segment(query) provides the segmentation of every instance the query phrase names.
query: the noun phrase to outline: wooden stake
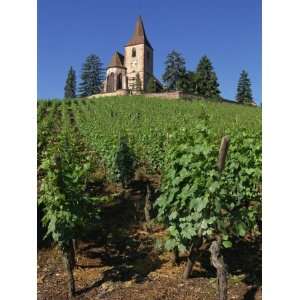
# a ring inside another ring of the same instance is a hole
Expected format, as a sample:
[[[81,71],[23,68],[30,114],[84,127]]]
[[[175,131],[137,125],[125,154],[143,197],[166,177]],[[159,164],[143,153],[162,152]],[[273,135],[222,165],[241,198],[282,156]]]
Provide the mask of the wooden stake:
[[[150,184],[148,181],[146,184],[146,190],[145,203],[144,210],[145,216],[145,220],[147,224],[147,226],[150,225],[151,217],[151,211],[152,207],[150,199],[151,197],[151,193]]]
[[[222,139],[219,151],[219,153],[217,165],[220,172],[222,172],[224,170],[226,157],[229,145],[229,138],[228,136],[224,136]]]
[[[221,254],[221,240],[218,236],[217,240],[213,241],[209,249],[211,253],[211,264],[216,268],[217,272],[218,288],[219,300],[227,300],[227,291],[228,287],[227,278],[227,271],[226,266],[224,262],[223,256]],[[219,155],[217,165],[220,173],[224,170],[226,158],[229,146],[229,137],[225,135],[222,139],[219,151]]]
[[[67,282],[68,284],[68,293],[69,299],[73,299],[75,295],[75,282],[73,274],[74,262],[74,257],[72,252],[73,246],[72,241],[70,241],[66,246],[61,249],[62,251],[63,261],[68,278]]]

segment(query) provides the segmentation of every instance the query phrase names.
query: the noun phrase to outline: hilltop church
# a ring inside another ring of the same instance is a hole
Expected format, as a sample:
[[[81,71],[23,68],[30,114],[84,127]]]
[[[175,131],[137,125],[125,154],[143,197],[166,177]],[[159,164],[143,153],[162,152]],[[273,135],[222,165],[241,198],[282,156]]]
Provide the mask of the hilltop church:
[[[115,52],[107,69],[106,74],[106,79],[104,82],[104,93],[112,93],[121,90],[133,93],[146,90],[149,79],[152,77],[159,91],[162,87],[161,83],[153,76],[153,49],[146,35],[142,19],[139,15],[137,20],[134,32],[132,37],[125,46],[125,52],[123,56],[120,52]]]

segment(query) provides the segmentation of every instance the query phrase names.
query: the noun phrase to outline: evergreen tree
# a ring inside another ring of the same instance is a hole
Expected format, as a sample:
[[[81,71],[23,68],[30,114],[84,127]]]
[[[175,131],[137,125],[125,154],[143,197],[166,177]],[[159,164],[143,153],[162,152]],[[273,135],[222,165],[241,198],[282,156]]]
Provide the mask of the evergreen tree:
[[[157,92],[156,83],[153,77],[149,77],[151,78],[149,79],[147,84],[146,91],[150,93],[154,93]]]
[[[252,95],[251,84],[248,74],[245,70],[242,70],[238,83],[236,99],[237,102],[242,103],[252,103],[253,101]]]
[[[188,92],[194,94],[196,90],[196,83],[195,76],[196,76],[195,72],[191,71],[188,71],[186,77],[187,75],[188,83],[189,83],[188,88]]]
[[[191,71],[182,70],[179,74],[179,78],[176,84],[177,90],[180,90],[187,93],[194,93],[195,89],[194,76],[196,75]]]
[[[64,98],[75,98],[76,96],[76,75],[75,71],[71,66],[68,72],[67,79],[65,84],[64,93]]]
[[[81,74],[81,81],[79,89],[80,95],[82,97],[84,97],[99,93],[100,93],[101,89],[101,82],[103,79],[103,74],[102,64],[100,59],[97,55],[93,54],[92,54],[87,57],[85,62],[82,67]]]
[[[196,94],[205,98],[215,98],[219,99],[220,92],[218,88],[219,86],[216,74],[214,71],[213,67],[211,62],[207,56],[203,56],[198,64],[195,76]]]
[[[185,61],[182,55],[174,50],[166,56],[168,57],[167,58],[165,64],[165,72],[163,75],[163,80],[168,90],[169,89],[177,89],[177,83],[182,76],[185,72]]]

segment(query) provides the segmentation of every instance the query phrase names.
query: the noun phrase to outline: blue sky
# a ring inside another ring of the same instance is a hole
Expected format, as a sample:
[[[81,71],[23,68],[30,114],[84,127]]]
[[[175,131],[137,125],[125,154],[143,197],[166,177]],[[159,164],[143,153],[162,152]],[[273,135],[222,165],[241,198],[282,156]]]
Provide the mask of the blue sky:
[[[137,16],[142,15],[147,36],[154,49],[154,73],[160,79],[164,71],[164,62],[168,53],[174,49],[181,53],[186,61],[186,65],[189,70],[195,70],[201,56],[206,55],[211,59],[219,80],[221,93],[226,98],[235,99],[237,82],[242,69],[247,69],[252,83],[253,95],[258,104],[261,100],[261,0],[188,0],[184,1],[174,0],[126,0],[103,1],[97,0],[38,0],[38,98],[62,98],[67,72],[70,66],[75,67],[78,83],[80,79],[80,70],[85,59],[89,54],[94,53],[100,57],[106,67],[115,51],[124,52],[124,46],[132,35]]]

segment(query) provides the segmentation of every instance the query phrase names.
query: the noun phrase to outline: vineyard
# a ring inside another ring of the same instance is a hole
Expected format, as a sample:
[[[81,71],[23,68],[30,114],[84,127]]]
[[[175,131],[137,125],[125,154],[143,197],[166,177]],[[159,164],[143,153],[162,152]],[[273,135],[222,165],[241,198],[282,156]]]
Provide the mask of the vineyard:
[[[38,271],[38,299],[123,299],[261,299],[261,264],[261,108],[210,101],[194,101],[150,99],[139,96],[87,100],[81,99],[38,101],[38,236],[39,240]]]

